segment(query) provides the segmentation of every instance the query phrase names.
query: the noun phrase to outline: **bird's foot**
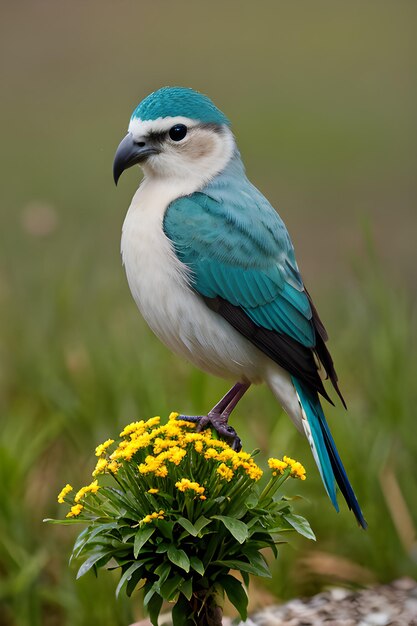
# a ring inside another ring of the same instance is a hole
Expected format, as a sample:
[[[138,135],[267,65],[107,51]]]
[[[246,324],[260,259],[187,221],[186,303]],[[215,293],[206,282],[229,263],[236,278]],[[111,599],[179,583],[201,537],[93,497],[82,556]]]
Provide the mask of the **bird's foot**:
[[[197,432],[201,432],[209,428],[213,428],[217,433],[221,439],[225,440],[231,448],[237,452],[241,451],[242,445],[241,440],[237,434],[236,430],[228,424],[228,415],[217,413],[212,411],[204,416],[196,416],[178,415],[177,419],[191,422],[197,424]]]

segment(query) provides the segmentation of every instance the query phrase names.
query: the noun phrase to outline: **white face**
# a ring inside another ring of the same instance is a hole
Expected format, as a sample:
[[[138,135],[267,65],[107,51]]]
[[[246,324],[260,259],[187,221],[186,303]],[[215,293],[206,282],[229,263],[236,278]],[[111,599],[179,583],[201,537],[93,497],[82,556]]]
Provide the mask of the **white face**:
[[[225,168],[235,149],[235,144],[233,136],[229,128],[225,125],[203,124],[185,117],[178,116],[145,121],[136,118],[131,121],[128,129],[136,143],[141,143],[157,149],[158,153],[150,156],[141,165],[146,177],[171,178],[181,178],[192,179],[201,184],[207,182]]]

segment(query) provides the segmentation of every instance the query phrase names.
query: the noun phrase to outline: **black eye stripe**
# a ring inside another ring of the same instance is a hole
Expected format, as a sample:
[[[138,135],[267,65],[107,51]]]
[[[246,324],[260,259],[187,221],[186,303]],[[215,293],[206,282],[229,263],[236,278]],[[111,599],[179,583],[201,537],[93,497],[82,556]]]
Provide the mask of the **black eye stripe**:
[[[168,133],[170,137],[173,141],[180,141],[186,137],[188,128],[183,124],[177,124],[171,128]]]
[[[165,140],[167,133],[165,132],[160,132],[152,131],[147,135],[147,139],[150,140],[155,143],[161,143]]]

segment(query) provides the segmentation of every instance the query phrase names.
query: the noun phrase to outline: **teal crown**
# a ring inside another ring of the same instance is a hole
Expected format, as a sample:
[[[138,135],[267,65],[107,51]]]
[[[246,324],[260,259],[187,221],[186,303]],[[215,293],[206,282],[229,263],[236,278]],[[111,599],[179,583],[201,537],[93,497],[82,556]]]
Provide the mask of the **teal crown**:
[[[132,114],[132,119],[139,118],[143,121],[150,120],[155,120],[159,118],[182,116],[205,123],[225,124],[230,125],[230,123],[226,116],[220,111],[208,97],[190,88],[176,87],[164,87],[148,95],[137,107]]]

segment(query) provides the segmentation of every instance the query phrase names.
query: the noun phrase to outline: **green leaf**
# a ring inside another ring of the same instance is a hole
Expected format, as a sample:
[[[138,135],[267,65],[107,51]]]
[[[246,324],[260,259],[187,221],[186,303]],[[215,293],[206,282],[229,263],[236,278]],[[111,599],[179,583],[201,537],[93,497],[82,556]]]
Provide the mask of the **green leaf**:
[[[168,549],[167,555],[170,561],[188,573],[190,569],[190,561],[185,551],[177,548],[173,545],[172,543]]]
[[[134,562],[131,566],[127,568],[125,572],[122,575],[118,584],[116,588],[116,597],[118,597],[121,590],[123,586],[131,577],[135,571],[143,567],[143,563],[141,562]]]
[[[160,590],[160,594],[165,600],[169,601],[173,600],[178,593],[179,584],[183,581],[182,577],[176,574],[165,581],[165,583],[161,586]]]
[[[151,528],[147,528],[137,531],[134,542],[134,558],[136,559],[140,551],[144,545],[146,543],[156,530],[154,526]]]
[[[109,561],[112,556],[114,552],[107,550],[102,550],[92,554],[89,558],[86,559],[77,572],[76,579],[78,579],[85,574],[99,561],[107,556]]]
[[[220,576],[217,580],[223,587],[230,601],[239,612],[240,616],[243,621],[246,621],[247,615],[248,597],[243,587],[241,582],[231,575],[228,574]]]
[[[158,619],[159,615],[163,602],[162,597],[158,594],[154,592],[150,597],[145,605],[147,610],[149,614],[150,620],[153,626],[158,626]]]
[[[252,491],[247,497],[245,501],[245,506],[246,504],[247,508],[252,509],[256,507],[259,501],[259,493],[256,491]]]
[[[238,560],[222,560],[213,562],[212,565],[221,565],[226,567],[229,569],[235,569],[241,571],[250,573],[259,576],[271,578],[271,574],[268,566],[264,563],[261,567],[253,565],[244,561]]]
[[[190,557],[190,564],[193,569],[202,576],[203,576],[205,572],[205,568],[203,562],[197,557],[194,556]]]
[[[171,564],[167,561],[165,561],[159,565],[155,570],[155,575],[156,573],[159,577],[157,582],[160,586],[164,583],[170,573],[171,569]]]
[[[176,521],[188,532],[188,533],[195,537],[198,533],[199,532],[195,527],[188,519],[181,517]]]
[[[316,540],[315,535],[310,526],[308,522],[304,517],[294,514],[290,513],[283,516],[286,521],[300,534],[311,540]]]
[[[89,522],[90,520],[85,519],[81,518],[75,519],[62,519],[44,518],[42,521],[46,523],[59,524],[65,525],[78,524],[85,524]]]
[[[270,571],[264,557],[257,549],[249,546],[247,547],[245,546],[242,550],[242,554],[246,554],[245,555],[252,566],[259,569],[261,571]]]
[[[145,593],[143,601],[145,607],[148,605],[152,597],[157,591],[158,587],[158,583],[156,582],[150,583],[147,581],[144,588],[144,593]]]
[[[173,540],[173,529],[174,525],[170,522],[162,520],[158,520],[157,525],[158,528],[163,536],[167,538],[171,541]]]
[[[202,515],[202,516],[199,517],[194,524],[194,526],[197,530],[199,534],[200,533],[202,529],[206,526],[211,523],[211,519],[209,519]]]
[[[145,575],[139,568],[131,577],[128,581],[126,587],[126,594],[129,598],[132,595],[133,591],[143,588],[146,582]],[[137,585],[141,582],[140,586]]]
[[[188,579],[183,581],[182,585],[180,587],[182,594],[189,600],[191,599],[193,592],[193,582],[192,577]]]
[[[157,547],[155,551],[158,554],[162,554],[167,552],[170,544],[166,543],[160,543]]]
[[[226,516],[213,516],[213,518],[221,521],[227,529],[237,541],[241,544],[247,539],[248,535],[248,528],[246,524],[234,518]]]
[[[192,612],[191,608],[184,595],[180,594],[178,600],[174,606],[172,612],[172,622],[173,626],[186,626],[195,622],[190,622],[189,617]]]
[[[81,531],[81,532],[76,539],[72,550],[72,554],[75,555],[79,547],[84,545],[86,541],[88,541],[89,538],[94,529],[94,526],[90,526]]]
[[[131,502],[127,496],[121,491],[112,487],[107,486],[102,488],[102,492],[110,501],[114,506],[120,515],[122,509],[129,513],[133,520],[139,518],[139,512],[137,509],[133,508]]]

